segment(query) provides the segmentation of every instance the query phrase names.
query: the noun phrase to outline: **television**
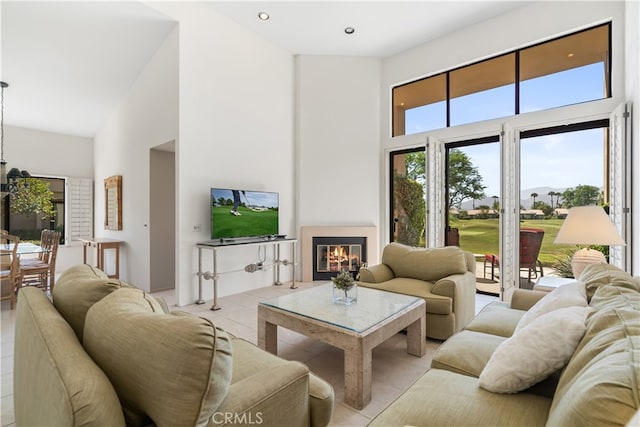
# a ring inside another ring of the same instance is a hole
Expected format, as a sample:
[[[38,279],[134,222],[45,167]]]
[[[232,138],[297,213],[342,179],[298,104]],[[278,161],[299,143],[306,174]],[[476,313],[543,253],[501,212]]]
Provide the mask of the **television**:
[[[211,239],[219,240],[242,238],[275,237],[279,232],[279,194],[275,192],[241,190],[217,188],[211,188],[210,192],[211,218]]]

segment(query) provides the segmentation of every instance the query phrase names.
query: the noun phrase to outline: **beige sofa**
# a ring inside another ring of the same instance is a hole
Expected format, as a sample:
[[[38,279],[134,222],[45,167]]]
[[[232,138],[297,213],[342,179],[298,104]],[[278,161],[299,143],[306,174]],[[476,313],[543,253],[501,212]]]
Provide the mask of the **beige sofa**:
[[[389,243],[383,250],[381,264],[361,268],[359,274],[359,285],[377,289],[420,297],[426,301],[426,335],[431,338],[446,339],[463,328],[475,315],[475,278],[476,262],[472,254],[453,246],[438,248],[416,248],[397,243]]]
[[[495,302],[485,307],[466,328],[443,343],[435,355],[430,369],[396,400],[371,421],[370,426],[468,426],[636,426],[640,416],[640,281],[613,267],[603,264],[586,268],[573,288],[586,290],[583,307],[573,303],[559,307],[531,321],[532,313],[540,314],[542,307],[553,307],[551,296],[561,290],[567,295],[567,287],[558,288],[550,293],[520,290],[514,293],[511,303]],[[495,386],[487,379],[497,366],[501,375],[498,380],[510,379],[526,380],[515,388],[498,392],[485,389]],[[553,365],[554,354],[573,340],[575,348],[569,346],[565,361]],[[584,312],[578,324],[567,326],[568,313]],[[530,376],[532,372],[545,365],[550,375]],[[576,325],[582,328],[582,334],[573,334]],[[562,300],[555,294],[555,304]],[[530,323],[522,325],[527,316]]]
[[[39,289],[25,288],[20,291],[17,304],[14,361],[14,400],[15,418],[17,426],[113,426],[124,425],[193,426],[198,425],[327,426],[332,415],[334,395],[331,385],[314,375],[301,363],[283,360],[216,327],[209,320],[178,311],[168,313],[167,305],[142,291],[115,279],[110,279],[102,272],[87,265],[71,267],[62,274],[53,291],[53,302]]]

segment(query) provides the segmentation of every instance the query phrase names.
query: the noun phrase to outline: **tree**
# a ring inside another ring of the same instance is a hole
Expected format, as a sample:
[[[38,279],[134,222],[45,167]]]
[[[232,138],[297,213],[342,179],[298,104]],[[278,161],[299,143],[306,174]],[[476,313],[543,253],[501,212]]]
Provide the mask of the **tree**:
[[[413,152],[405,154],[405,161],[406,177],[419,183],[424,184],[425,180],[425,151],[420,151],[418,152]]]
[[[542,210],[547,217],[552,215],[553,211],[553,208],[548,204],[542,201],[538,201],[532,205],[532,209],[535,209]]]
[[[552,191],[548,192],[548,194],[550,197],[550,204],[552,209],[553,209],[554,203],[553,198],[556,194],[556,192],[555,191]]]
[[[534,192],[529,195],[533,198],[532,209],[534,204],[535,205],[536,202],[536,198],[539,196],[538,193]]]
[[[597,204],[601,193],[600,189],[597,187],[589,185],[579,185],[575,188],[569,188],[562,193],[563,204],[565,208],[570,208],[576,206],[585,206]]]
[[[459,207],[463,201],[468,199],[479,200],[486,197],[484,191],[487,187],[483,185],[482,177],[479,173],[477,168],[472,164],[471,160],[467,154],[458,149],[453,149],[449,151],[449,164],[448,199],[449,207]]]
[[[397,217],[398,221],[396,225],[397,229],[397,242],[412,246],[421,246],[421,240],[424,235],[426,220],[426,207],[424,201],[424,197],[423,186],[417,182],[402,175],[394,174],[395,201],[394,205],[398,211]]]
[[[499,205],[498,201],[499,197],[495,195],[491,197],[494,199],[493,204],[493,209],[494,211],[498,211],[499,209]]]
[[[17,179],[15,190],[11,192],[10,199],[10,210],[12,214],[34,214],[41,215],[42,219],[55,217],[55,210],[52,202],[53,194],[49,187],[49,183],[43,181],[37,178],[28,177]]]

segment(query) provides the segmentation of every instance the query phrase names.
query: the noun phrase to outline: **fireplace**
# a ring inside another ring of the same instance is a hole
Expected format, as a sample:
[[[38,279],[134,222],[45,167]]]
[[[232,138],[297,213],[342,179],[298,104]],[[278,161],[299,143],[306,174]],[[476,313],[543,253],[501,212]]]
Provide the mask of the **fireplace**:
[[[313,280],[328,280],[342,270],[347,270],[355,277],[359,269],[366,260],[366,255],[367,239],[363,235],[362,237],[313,237],[312,242],[313,250],[312,254],[314,263],[313,274]]]
[[[356,274],[360,265],[365,262],[370,265],[378,264],[378,242],[377,227],[373,226],[302,226],[301,231],[301,255],[300,259],[302,278],[302,282],[310,282],[314,280],[330,280],[331,277],[335,277],[342,267],[348,267],[352,274]],[[319,255],[317,246],[321,246]],[[326,250],[326,256],[322,254]]]

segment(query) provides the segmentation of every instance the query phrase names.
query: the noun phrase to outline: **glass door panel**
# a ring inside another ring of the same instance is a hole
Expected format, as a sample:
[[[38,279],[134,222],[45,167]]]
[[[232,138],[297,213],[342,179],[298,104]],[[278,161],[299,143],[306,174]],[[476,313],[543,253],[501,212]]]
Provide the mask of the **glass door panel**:
[[[469,141],[447,144],[446,156],[447,225],[445,239],[446,245],[455,245],[466,251],[473,253],[476,259],[476,288],[479,293],[498,295],[500,291],[499,233],[500,225],[500,144],[498,136]]]
[[[523,132],[520,138],[520,189],[520,288],[532,288],[537,278],[543,275],[566,277],[572,277],[570,258],[579,247],[573,245],[554,244],[555,238],[566,217],[569,208],[574,206],[601,205],[607,209],[608,201],[608,172],[605,166],[607,162],[608,132],[608,120]],[[537,239],[533,239],[529,248],[524,240],[529,240],[529,230],[536,230],[544,236],[538,247]],[[607,256],[609,247],[597,247]]]
[[[391,210],[390,215],[391,221],[390,228],[391,232],[390,241],[418,247],[426,247],[426,165],[424,148],[418,148],[409,150],[395,151],[390,154],[391,170]]]

